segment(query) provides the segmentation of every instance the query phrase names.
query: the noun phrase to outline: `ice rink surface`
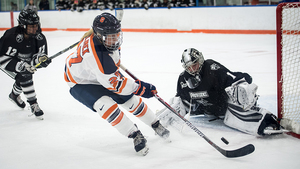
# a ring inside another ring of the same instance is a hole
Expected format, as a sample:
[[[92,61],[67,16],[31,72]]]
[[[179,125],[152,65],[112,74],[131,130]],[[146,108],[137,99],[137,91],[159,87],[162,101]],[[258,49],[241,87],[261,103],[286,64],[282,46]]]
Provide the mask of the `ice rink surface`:
[[[260,137],[251,136],[228,128],[218,121],[195,124],[208,138],[221,147],[227,150],[236,149],[251,143],[256,147],[255,152],[245,157],[230,159],[225,157],[217,151],[201,137],[188,127],[185,127],[182,133],[170,127],[172,143],[168,143],[155,135],[153,130],[127,112],[125,114],[136,123],[141,131],[147,138],[150,151],[147,156],[142,157],[135,154],[132,140],[125,137],[120,134],[97,114],[93,112],[74,99],[69,93],[69,88],[63,79],[64,64],[65,58],[73,51],[71,50],[56,58],[46,69],[39,69],[34,76],[35,87],[39,104],[41,108],[45,113],[43,122],[33,117],[27,117],[31,114],[28,105],[23,111],[8,100],[8,96],[11,91],[14,81],[2,72],[0,74],[1,83],[0,94],[0,169],[111,169],[183,169],[195,168],[212,169],[218,168],[231,169],[280,169],[284,168],[295,169],[299,168],[300,164],[298,160],[300,156],[300,140],[285,134],[276,136]],[[180,61],[183,50],[192,47],[197,49],[203,53],[205,59],[214,59],[233,71],[248,72],[253,78],[253,82],[259,86],[257,92],[260,96],[258,104],[277,115],[276,94],[276,35],[270,35],[195,34],[189,33],[132,33],[124,32],[124,39],[122,47],[122,64],[142,80],[153,84],[157,87],[158,95],[166,101],[175,95],[178,75],[183,71]],[[49,57],[79,40],[84,32],[53,31],[55,32],[44,32],[47,38]],[[161,110],[164,106],[154,98],[144,100],[153,111]],[[228,146],[221,141],[221,137],[225,137],[229,142]],[[0,36],[5,32],[1,31]],[[22,99],[26,100],[23,94]],[[126,73],[122,74],[129,77]]]

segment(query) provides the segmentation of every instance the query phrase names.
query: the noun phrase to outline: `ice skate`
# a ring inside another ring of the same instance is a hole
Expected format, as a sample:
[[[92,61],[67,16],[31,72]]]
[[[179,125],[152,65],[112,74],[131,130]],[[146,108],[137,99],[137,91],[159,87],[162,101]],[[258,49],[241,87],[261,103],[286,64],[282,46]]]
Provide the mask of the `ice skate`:
[[[143,155],[143,156],[147,155],[147,154],[149,150],[149,149],[146,144],[147,140],[144,137],[140,131],[140,130],[137,131],[128,136],[128,138],[132,138],[134,139],[133,143],[134,141],[134,146],[135,150],[139,155]]]
[[[21,98],[19,94],[18,96],[14,94],[13,93],[12,91],[9,96],[9,100],[11,101],[19,107],[23,109],[24,107],[25,109],[26,104],[25,103]]]
[[[280,125],[276,116],[272,114],[266,114],[265,119],[265,123],[268,125],[264,128],[263,133],[266,135],[274,135],[281,134],[285,132],[288,132],[288,130],[286,130]]]
[[[160,123],[158,119],[156,122],[152,124],[152,127],[156,134],[157,134],[161,137],[165,139],[166,139],[168,138],[170,134],[169,130],[168,130],[160,124]]]
[[[35,103],[30,106],[32,114],[34,114],[35,115],[37,119],[43,120],[43,113],[44,115],[43,111],[42,111],[37,103]]]

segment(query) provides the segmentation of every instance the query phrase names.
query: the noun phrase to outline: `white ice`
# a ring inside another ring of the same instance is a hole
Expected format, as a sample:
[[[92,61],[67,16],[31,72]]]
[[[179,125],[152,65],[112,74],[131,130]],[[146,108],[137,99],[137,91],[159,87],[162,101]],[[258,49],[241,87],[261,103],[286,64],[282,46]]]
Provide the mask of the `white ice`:
[[[201,137],[186,126],[182,134],[170,127],[172,143],[167,143],[154,134],[153,130],[141,122],[130,114],[126,113],[139,127],[142,132],[147,138],[150,151],[147,156],[136,156],[133,146],[132,140],[125,137],[120,134],[97,114],[93,112],[78,102],[69,94],[68,87],[63,78],[64,60],[73,51],[69,51],[54,59],[49,67],[45,69],[39,69],[34,76],[35,87],[39,104],[45,113],[43,121],[27,116],[31,114],[27,107],[23,110],[19,109],[8,100],[8,96],[11,91],[14,81],[2,72],[0,74],[1,83],[0,94],[0,169],[109,169],[166,169],[199,168],[212,169],[216,168],[235,169],[280,169],[285,168],[294,169],[299,168],[300,146],[300,140],[286,134],[261,138],[245,134],[228,128],[217,122],[210,124],[201,124],[197,127],[210,139],[219,146],[227,150],[237,149],[248,144],[253,144],[256,148],[253,154],[239,158],[230,159],[223,156]],[[180,62],[182,53],[185,48],[193,47],[203,52],[205,59],[214,59],[233,71],[247,72],[252,75],[254,82],[258,85],[259,105],[277,115],[276,94],[276,35],[247,35],[213,34],[171,33],[167,34],[157,33],[131,33],[125,32],[122,48],[122,64],[142,80],[153,84],[157,87],[158,95],[166,101],[175,95],[177,78],[183,69]],[[49,56],[54,54],[74,43],[82,36],[84,32],[77,32],[55,31],[56,32],[44,32],[48,40]],[[143,99],[154,112],[164,107],[157,99]],[[227,146],[221,141],[221,137],[225,137],[229,142]],[[0,36],[5,32],[1,31]],[[26,100],[23,94],[22,99]]]

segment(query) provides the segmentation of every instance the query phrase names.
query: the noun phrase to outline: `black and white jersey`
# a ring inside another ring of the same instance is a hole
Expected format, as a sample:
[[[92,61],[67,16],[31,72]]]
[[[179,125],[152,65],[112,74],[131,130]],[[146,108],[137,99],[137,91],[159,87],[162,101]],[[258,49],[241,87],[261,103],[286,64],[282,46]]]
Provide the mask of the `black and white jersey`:
[[[252,82],[251,76],[246,73],[238,72],[232,72],[218,62],[209,59],[205,61],[201,70],[199,74],[200,80],[199,84],[193,89],[189,88],[187,82],[191,78],[196,78],[185,71],[181,73],[178,79],[177,88],[177,92],[176,96],[180,96],[184,105],[185,105],[187,109],[191,108],[191,114],[197,115],[198,114],[206,114],[218,116],[224,116],[228,105],[227,101],[228,97],[224,89],[229,86],[234,82],[244,77],[248,83]]]
[[[30,37],[26,39],[25,39],[23,31],[23,29],[17,26],[10,29],[6,31],[0,40],[0,65],[9,71],[15,72],[15,69],[17,62],[21,61],[25,61],[29,63],[30,63],[32,59],[34,54],[39,53],[43,53],[48,54],[46,37],[41,33],[38,34],[34,37]]]

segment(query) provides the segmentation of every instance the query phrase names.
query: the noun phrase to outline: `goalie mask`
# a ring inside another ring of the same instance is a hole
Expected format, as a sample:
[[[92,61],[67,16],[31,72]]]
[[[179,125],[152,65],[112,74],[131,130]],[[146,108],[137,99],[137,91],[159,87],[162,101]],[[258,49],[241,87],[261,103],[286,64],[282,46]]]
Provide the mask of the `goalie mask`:
[[[23,30],[25,34],[32,36],[35,36],[41,32],[39,17],[35,12],[29,9],[27,10],[22,10],[19,15],[18,21],[19,25]]]
[[[92,29],[93,27],[93,31],[97,39],[105,46],[108,51],[113,51],[118,49],[121,45],[123,41],[123,35],[121,29],[121,25],[119,21],[118,21],[116,17],[109,13],[101,13],[103,14],[99,15],[94,19]]]
[[[193,48],[187,48],[189,49],[185,49],[182,55],[182,60],[181,60],[183,68],[190,74],[194,76],[198,74],[199,74],[200,71],[202,67],[204,62],[204,58],[202,54],[202,53],[197,50]]]

